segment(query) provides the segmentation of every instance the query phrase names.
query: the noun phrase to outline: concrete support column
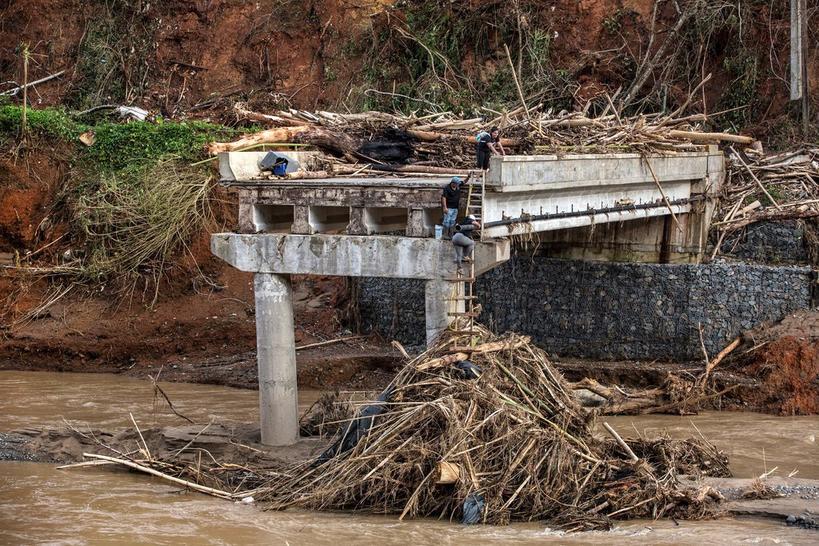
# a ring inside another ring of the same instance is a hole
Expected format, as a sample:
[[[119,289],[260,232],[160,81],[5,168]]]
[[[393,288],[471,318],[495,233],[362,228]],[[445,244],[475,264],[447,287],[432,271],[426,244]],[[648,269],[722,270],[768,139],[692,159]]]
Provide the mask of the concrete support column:
[[[293,213],[293,223],[291,229],[291,233],[296,234],[312,234],[312,229],[309,222],[309,207],[305,205],[295,205]]]
[[[425,236],[425,210],[421,208],[409,208],[406,231],[406,236],[411,237],[421,237]]]
[[[425,285],[426,342],[428,347],[432,345],[436,339],[451,323],[456,318],[448,315],[453,312],[463,312],[465,308],[464,300],[454,300],[452,298],[464,296],[464,283],[435,280],[427,280]]]
[[[291,286],[288,276],[267,273],[254,273],[254,284],[260,410],[261,443],[274,446],[290,445],[296,442],[299,436],[295,344]]]
[[[239,190],[239,202],[238,225],[239,232],[249,234],[256,233],[256,229],[253,220],[253,202],[254,196],[252,192],[248,190]]]
[[[365,213],[365,207],[350,207],[349,222],[346,232],[351,235],[369,235],[369,230],[366,222]]]

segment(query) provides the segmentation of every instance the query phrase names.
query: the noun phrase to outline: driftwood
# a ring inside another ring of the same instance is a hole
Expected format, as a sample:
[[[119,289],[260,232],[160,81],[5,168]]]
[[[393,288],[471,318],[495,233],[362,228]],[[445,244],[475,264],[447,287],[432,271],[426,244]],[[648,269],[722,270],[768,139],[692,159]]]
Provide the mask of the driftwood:
[[[66,70],[62,70],[55,73],[45,77],[19,86],[2,92],[0,92],[0,96],[14,96],[21,91],[26,91],[28,88],[33,87],[39,84],[47,82],[60,76],[64,74]]]
[[[210,144],[206,149],[212,154],[227,151],[234,151],[266,143],[291,142],[310,144],[356,164],[359,159],[369,162],[373,168],[388,169],[400,164],[423,162],[447,169],[447,174],[453,169],[472,168],[476,133],[496,124],[502,128],[502,145],[527,153],[534,151],[552,153],[575,149],[593,148],[597,151],[629,151],[670,153],[702,150],[702,144],[723,141],[746,145],[754,143],[753,137],[730,134],[699,131],[697,124],[707,121],[706,115],[700,114],[677,118],[672,115],[655,114],[624,117],[617,111],[591,119],[580,112],[553,116],[550,111],[542,112],[540,105],[530,109],[523,105],[507,113],[492,112],[498,116],[488,122],[482,118],[459,119],[448,112],[420,117],[395,115],[382,112],[369,112],[346,114],[322,111],[280,110],[267,113],[252,112],[238,103],[234,108],[237,117],[273,127],[267,130],[245,136],[234,142]]]
[[[728,171],[718,212],[722,219],[712,225],[721,232],[721,238],[726,234],[740,230],[749,225],[763,221],[778,221],[816,217],[819,210],[819,147],[798,149],[786,153],[764,155],[748,148],[743,152],[731,148],[731,153],[728,157]],[[773,197],[768,189],[776,187],[777,199]]]
[[[208,487],[186,480],[181,479],[164,473],[150,467],[128,459],[111,457],[103,455],[88,453],[82,453],[85,458],[96,459],[125,466],[132,469],[155,476],[198,492],[221,498],[228,499],[238,498],[238,496],[229,492]]]
[[[707,363],[705,371],[700,382],[704,383],[717,365],[737,347],[738,347],[741,341],[741,337],[737,337],[717,354],[715,358],[711,360]]]
[[[693,142],[712,143],[723,141],[749,145],[754,143],[755,139],[753,137],[724,133],[702,132],[674,130],[669,130],[668,135],[673,138],[687,139]]]
[[[296,351],[325,346],[364,338],[367,336],[360,335],[355,336],[349,336],[326,341],[318,342],[295,347]]]
[[[628,445],[612,427],[607,422],[603,422],[603,426],[607,431],[617,442],[624,450],[627,454],[632,462],[637,462],[640,460],[633,451]]]

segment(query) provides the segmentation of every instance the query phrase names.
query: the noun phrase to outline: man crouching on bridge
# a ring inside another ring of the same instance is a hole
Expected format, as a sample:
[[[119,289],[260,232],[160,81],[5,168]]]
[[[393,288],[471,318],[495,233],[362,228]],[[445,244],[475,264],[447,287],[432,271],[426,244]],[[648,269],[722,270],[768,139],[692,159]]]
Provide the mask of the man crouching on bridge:
[[[442,223],[444,230],[444,238],[449,239],[452,237],[452,231],[456,221],[460,205],[461,195],[461,185],[469,181],[471,177],[471,172],[465,181],[458,176],[452,177],[448,185],[444,187],[441,198],[443,213]]]

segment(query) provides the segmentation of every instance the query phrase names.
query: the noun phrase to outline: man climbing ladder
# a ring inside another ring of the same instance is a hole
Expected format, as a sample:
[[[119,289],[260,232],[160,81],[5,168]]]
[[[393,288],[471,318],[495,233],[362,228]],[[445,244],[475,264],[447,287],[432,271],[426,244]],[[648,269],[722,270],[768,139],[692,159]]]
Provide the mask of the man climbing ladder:
[[[476,230],[480,228],[480,224],[473,215],[466,217],[464,221],[457,223],[454,227],[456,233],[452,236],[452,240],[455,250],[455,262],[457,266],[457,271],[459,275],[462,273],[462,262],[472,263],[473,259],[473,254],[475,243],[472,237],[472,233]]]

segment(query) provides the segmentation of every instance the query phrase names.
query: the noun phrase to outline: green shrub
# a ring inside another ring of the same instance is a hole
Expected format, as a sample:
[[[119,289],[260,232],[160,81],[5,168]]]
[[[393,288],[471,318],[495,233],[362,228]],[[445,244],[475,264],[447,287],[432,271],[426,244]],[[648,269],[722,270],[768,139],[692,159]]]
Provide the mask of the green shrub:
[[[89,128],[73,120],[64,110],[55,108],[35,109],[28,108],[27,113],[27,127],[30,132],[43,136],[64,140],[73,140]],[[7,104],[0,106],[0,134],[11,135],[19,135],[22,121],[22,106]]]
[[[96,137],[94,145],[86,149],[82,155],[82,159],[85,165],[108,171],[120,170],[153,161],[172,155],[184,160],[191,161],[204,157],[203,147],[206,143],[220,137],[226,137],[236,132],[217,125],[198,121],[182,122],[136,122],[120,123],[103,122],[94,127]]]

